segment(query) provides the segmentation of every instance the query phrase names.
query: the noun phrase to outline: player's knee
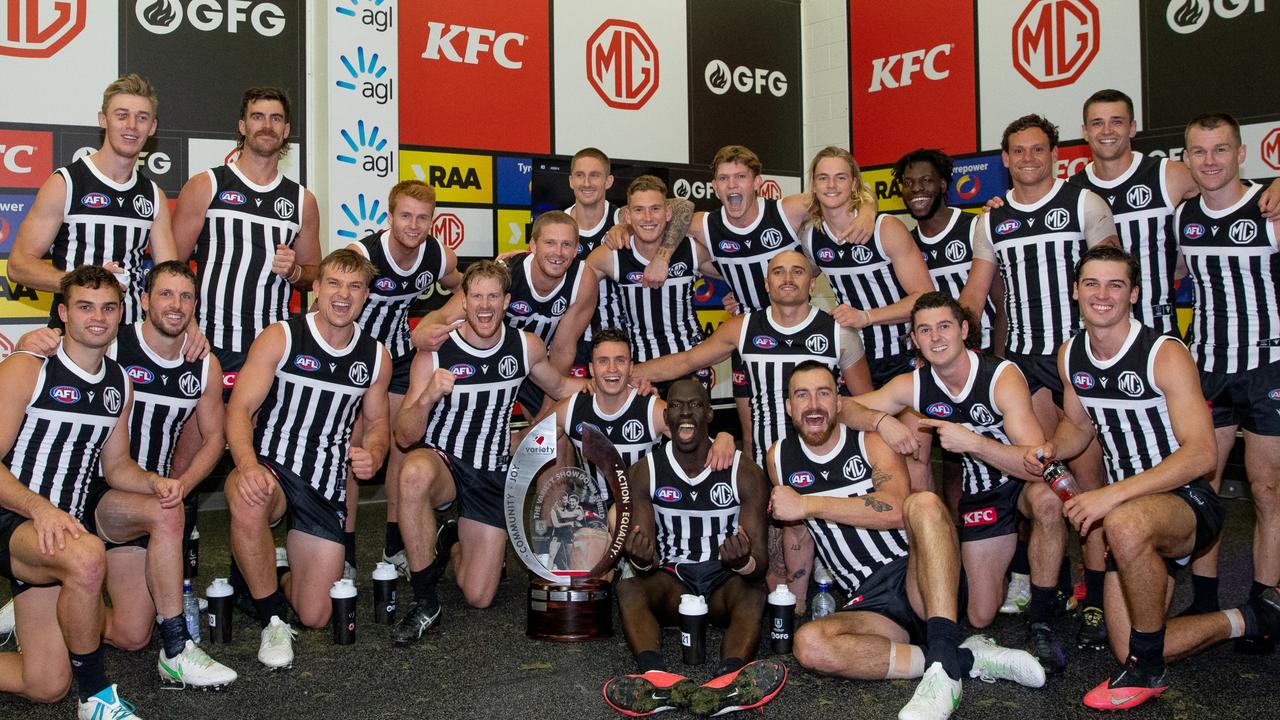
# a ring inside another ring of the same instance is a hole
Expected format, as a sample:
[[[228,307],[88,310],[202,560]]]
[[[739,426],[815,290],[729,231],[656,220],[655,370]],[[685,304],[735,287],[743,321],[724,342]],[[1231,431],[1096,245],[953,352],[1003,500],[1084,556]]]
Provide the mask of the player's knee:
[[[150,533],[152,538],[163,538],[181,541],[185,525],[184,507],[180,504],[174,507],[167,508],[161,507],[158,502],[152,518]]]
[[[112,627],[111,644],[120,649],[129,652],[139,651],[147,648],[150,643],[152,633],[150,623],[131,628]]]
[[[967,615],[970,625],[975,629],[982,629],[990,625],[994,620],[996,613],[996,608],[981,608],[970,602],[967,609]]]
[[[105,577],[106,567],[105,547],[100,539],[95,536],[86,534],[76,541],[70,542],[60,554],[62,560],[60,571],[60,579],[64,587],[74,587],[84,592],[95,593],[100,591]]]
[[[71,686],[71,676],[69,672],[63,671],[59,672],[50,672],[28,673],[24,680],[24,686],[21,694],[34,703],[48,704],[57,703],[66,696]]]
[[[411,454],[405,460],[400,470],[398,492],[398,502],[403,503],[422,503],[428,500],[434,479],[434,468],[430,459],[419,454]]]
[[[464,599],[468,605],[478,609],[483,609],[487,608],[491,605],[496,594],[497,589],[496,584],[486,584],[484,585],[468,585],[461,588],[463,592]]]
[[[1034,524],[1041,527],[1050,527],[1063,524],[1062,508],[1063,504],[1059,497],[1044,484],[1036,483],[1030,483],[1024,490],[1028,495],[1032,513],[1032,519]]]
[[[318,596],[312,601],[297,599],[292,603],[299,623],[306,627],[316,629],[323,628],[329,623],[332,612],[332,605],[327,596]]]
[[[811,622],[800,627],[795,633],[793,640],[793,653],[796,660],[805,668],[822,673],[830,673],[834,671],[830,649],[830,643],[826,633],[822,628],[820,623]]]
[[[937,523],[950,523],[949,513],[942,498],[933,492],[915,492],[907,496],[903,503],[903,511],[904,521],[917,525]]]
[[[1130,505],[1121,505],[1110,512],[1104,520],[1103,527],[1108,547],[1119,563],[1139,555],[1149,548],[1152,532],[1148,518],[1138,511],[1134,511]]]

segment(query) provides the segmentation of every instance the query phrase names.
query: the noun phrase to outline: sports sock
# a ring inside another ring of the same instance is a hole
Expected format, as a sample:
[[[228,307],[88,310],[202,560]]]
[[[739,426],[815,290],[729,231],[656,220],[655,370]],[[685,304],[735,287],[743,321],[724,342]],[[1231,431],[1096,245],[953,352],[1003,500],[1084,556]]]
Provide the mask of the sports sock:
[[[343,544],[344,546],[344,559],[346,563],[350,564],[353,568],[357,566],[356,557],[357,559],[356,548],[356,536],[355,532],[344,532]]]
[[[162,619],[159,623],[161,639],[166,659],[172,659],[181,653],[185,647],[185,643],[190,637],[186,625],[184,616],[180,614],[174,617]]]
[[[259,621],[262,627],[267,627],[273,615],[287,622],[288,603],[281,590],[277,588],[273,593],[263,598],[254,598],[253,602],[259,616]]]
[[[1086,591],[1084,606],[1091,607],[1103,608],[1103,603],[1105,571],[1098,571],[1085,568],[1084,573],[1084,580]]]
[[[635,657],[636,663],[641,674],[652,671],[665,671],[666,667],[661,652],[653,650],[639,652]]]
[[[1069,555],[1064,555],[1061,563],[1057,589],[1069,597],[1074,591],[1071,569],[1071,560]]]
[[[1029,623],[1048,623],[1053,614],[1058,590],[1054,587],[1042,587],[1032,584],[1031,589],[1031,598],[1027,610],[1027,619]]]
[[[1191,578],[1193,593],[1192,603],[1183,614],[1199,614],[1216,611],[1220,608],[1218,596],[1219,584],[1219,578],[1192,574]]]
[[[973,660],[972,654],[966,650],[962,653],[967,656],[962,662],[959,646],[961,639],[961,630],[955,621],[946,618],[935,616],[927,620],[927,644],[925,650],[925,668],[929,667],[936,662],[941,663],[944,670],[951,679],[958,680],[967,675],[972,666]]]
[[[411,571],[410,580],[414,595],[414,602],[419,603],[425,603],[432,612],[439,604],[436,587],[441,572],[433,564],[423,570],[417,571]]]
[[[1010,564],[1010,572],[1026,575],[1030,575],[1030,569],[1028,551],[1028,542],[1019,538],[1015,547],[1015,552]]]
[[[69,653],[72,672],[75,681],[80,702],[84,702],[104,689],[110,686],[110,681],[106,677],[101,644],[88,654]]]
[[[389,557],[401,552],[405,549],[404,543],[400,531],[398,522],[386,522],[384,533],[384,554]]]
[[[1138,666],[1146,668],[1158,667],[1164,665],[1165,628],[1161,627],[1158,631],[1148,633],[1139,631],[1131,628],[1130,632],[1129,655],[1135,659]]]
[[[1254,580],[1251,584],[1248,597],[1250,601],[1255,600],[1259,597],[1266,591],[1273,586]]]

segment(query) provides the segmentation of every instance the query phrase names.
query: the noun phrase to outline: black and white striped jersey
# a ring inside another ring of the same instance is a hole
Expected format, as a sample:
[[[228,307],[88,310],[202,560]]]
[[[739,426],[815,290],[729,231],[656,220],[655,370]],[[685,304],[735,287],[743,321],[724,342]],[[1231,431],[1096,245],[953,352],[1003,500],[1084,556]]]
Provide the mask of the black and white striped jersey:
[[[626,323],[617,289],[605,279],[601,279],[598,290],[598,306],[592,321],[584,336],[584,341],[591,341],[594,328],[626,328]],[[579,261],[585,262],[588,255],[601,244],[608,231],[617,223],[621,208],[606,201],[604,214],[596,226],[589,228],[578,226],[579,240],[577,257]],[[564,212],[572,214],[573,205]]]
[[[894,304],[908,294],[898,280],[889,258],[883,247],[881,235],[882,224],[888,216],[882,214],[876,218],[873,240],[863,245],[839,243],[825,222],[820,226],[811,225],[803,232],[803,250],[828,279],[838,302],[865,311]],[[861,330],[863,343],[869,359],[878,359],[898,355],[908,350],[909,323],[867,326]]]
[[[927,417],[959,424],[978,435],[1005,445],[1012,444],[1004,430],[1004,416],[996,401],[995,385],[1003,372],[1021,373],[1012,363],[993,356],[967,351],[969,362],[969,373],[964,388],[954,396],[930,366],[914,370],[914,393],[913,408]],[[967,495],[977,495],[998,488],[1012,479],[997,468],[977,458],[962,453],[963,481],[962,490]]]
[[[539,295],[533,285],[532,276],[535,259],[532,253],[524,252],[508,258],[506,262],[511,272],[510,299],[505,315],[506,324],[516,330],[525,330],[539,337],[549,346],[563,315],[577,301],[583,262],[575,257],[557,285],[547,295]]]
[[[444,245],[433,236],[428,234],[418,249],[416,257],[409,268],[400,268],[392,257],[389,244],[391,240],[390,232],[384,229],[371,233],[354,245],[377,267],[378,273],[369,290],[369,295],[359,320],[360,327],[376,340],[384,344],[394,360],[413,353],[408,322],[409,309],[414,300],[433,284],[441,279],[446,269],[446,255]]]
[[[1094,425],[1103,450],[1108,483],[1118,482],[1154,467],[1180,447],[1172,429],[1166,397],[1156,384],[1154,367],[1158,350],[1164,342],[1177,340],[1131,320],[1129,334],[1118,353],[1107,361],[1097,361],[1092,351],[1087,333],[1081,333],[1070,341],[1065,354],[1067,377]]]
[[[164,197],[158,185],[136,168],[128,182],[120,184],[103,175],[86,156],[58,170],[66,185],[66,198],[63,209],[63,222],[53,240],[49,252],[53,267],[61,271],[69,271],[81,265],[102,265],[113,260],[123,268],[125,293],[121,323],[126,324],[141,319],[140,297],[144,282],[144,256],[150,240],[150,231]],[[56,319],[61,296],[56,293],[51,308],[51,317]]]
[[[307,313],[279,323],[287,335],[285,349],[275,371],[273,384],[257,413],[255,425],[255,446],[259,455],[307,480],[313,488],[329,501],[342,502],[345,498],[351,432],[360,410],[364,396],[381,370],[381,345],[356,325],[352,339],[345,348],[332,348],[319,334],[315,326],[315,313]]]
[[[293,245],[300,232],[306,189],[280,173],[268,186],[255,185],[232,164],[208,169],[213,194],[195,248],[194,259],[197,264],[199,292],[198,322],[213,348],[245,353],[254,339],[270,324],[287,318],[291,285],[271,270],[277,245]]]
[[[1133,314],[1138,321],[1163,333],[1177,332],[1174,279],[1178,250],[1173,233],[1173,214],[1177,201],[1170,197],[1166,181],[1167,159],[1133,152],[1130,167],[1119,177],[1113,180],[1101,180],[1094,172],[1094,163],[1090,163],[1068,181],[1091,191],[1105,199],[1112,211],[1122,248],[1138,260],[1140,268],[1140,292],[1138,301],[1133,307]]]
[[[854,498],[875,492],[872,476],[873,469],[866,456],[864,435],[837,422],[835,431],[841,435],[838,445],[826,455],[815,455],[797,434],[788,435],[774,445],[774,473],[781,483],[800,494],[839,498]],[[818,554],[837,582],[850,595],[856,593],[862,582],[878,569],[906,556],[908,552],[907,536],[902,529],[872,530],[821,519],[806,519],[805,523],[813,537]]]
[[[144,469],[166,477],[170,476],[172,456],[183,427],[195,410],[208,382],[209,356],[189,362],[181,354],[172,360],[161,357],[145,342],[141,321],[121,328],[116,341],[109,353],[124,369],[131,379],[133,390],[133,403],[129,420],[130,456]]]
[[[632,337],[634,360],[641,362],[690,349],[702,341],[704,337],[695,312],[693,292],[702,260],[699,256],[697,244],[688,237],[677,245],[669,261],[667,281],[659,288],[646,288],[643,284],[643,276],[649,262],[632,247],[613,251],[614,273],[610,280],[617,287],[628,329]]]
[[[503,326],[499,342],[489,349],[475,348],[465,341],[458,330],[453,330],[438,350],[432,353],[435,367],[450,371],[455,379],[453,390],[434,405],[425,430],[424,443],[477,469],[491,471],[504,471],[509,463],[510,417],[517,393],[529,370],[525,333]]]
[[[103,482],[99,464],[101,449],[120,418],[129,394],[129,382],[121,365],[106,357],[96,373],[90,373],[77,366],[60,347],[57,353],[45,359],[14,442],[2,462],[21,483],[76,519],[81,520],[94,483]]]
[[[1205,209],[1201,197],[1186,201],[1177,210],[1178,243],[1185,258],[1195,292],[1193,317],[1188,334],[1188,345],[1199,367],[1208,372],[1237,373],[1280,361],[1280,248],[1273,224],[1261,216],[1257,201],[1263,185],[1252,184],[1234,206],[1220,211]]]
[[[781,201],[757,198],[757,216],[754,222],[746,228],[738,228],[729,223],[723,208],[718,211],[705,213],[703,219],[703,238],[721,276],[737,300],[742,312],[762,310],[770,304],[765,280],[769,261],[780,252],[800,249],[795,232],[782,210]]]
[[[598,467],[582,458],[582,424],[593,424],[611,441],[621,457],[623,469],[629,468],[642,457],[650,453],[664,438],[656,429],[653,419],[658,398],[640,396],[636,389],[631,389],[624,403],[616,412],[610,413],[603,412],[592,394],[584,392],[576,393],[570,400],[563,424],[566,434],[573,443],[585,468],[596,481],[603,497],[609,496],[608,479]]]
[[[719,548],[727,537],[737,532],[741,504],[738,485],[738,474],[742,456],[736,451],[731,467],[723,470],[701,469],[697,475],[689,477],[674,457],[672,444],[668,441],[646,457],[650,480],[649,495],[655,515],[657,552],[661,566],[705,562],[719,559]]]
[[[973,236],[978,216],[955,208],[949,208],[951,216],[945,229],[936,236],[927,236],[918,224],[911,232],[914,239],[923,256],[931,278],[936,288],[958,299],[967,281],[974,258],[973,251]],[[992,327],[995,317],[995,306],[988,296],[981,319],[981,347],[990,348],[992,341]]]
[[[763,465],[765,453],[774,441],[790,433],[790,420],[785,411],[788,382],[794,367],[807,360],[816,360],[825,364],[838,376],[840,372],[841,330],[830,314],[811,306],[808,315],[798,326],[782,327],[774,319],[772,308],[749,313],[744,317],[738,343],[743,369],[750,388],[749,401],[752,421],[753,447],[757,463]]]
[[[1086,199],[1091,192],[1057,179],[1052,190],[1037,202],[1029,205],[1017,202],[1010,191],[1005,198],[1005,205],[982,215],[985,234],[993,248],[997,267],[1004,285],[1004,307],[1008,325],[1008,351],[1028,355],[1050,355],[1080,328],[1079,308],[1071,297],[1074,267],[1086,249],[1084,221]]]

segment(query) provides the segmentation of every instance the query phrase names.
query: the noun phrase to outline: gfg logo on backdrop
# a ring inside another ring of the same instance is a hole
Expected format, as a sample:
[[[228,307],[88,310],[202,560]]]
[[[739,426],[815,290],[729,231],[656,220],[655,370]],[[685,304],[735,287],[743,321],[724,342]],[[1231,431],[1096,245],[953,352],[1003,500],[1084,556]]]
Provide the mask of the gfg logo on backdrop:
[[[247,28],[265,37],[275,37],[285,30],[286,16],[279,6],[270,2],[254,2],[250,0],[188,0],[185,9],[181,0],[138,0],[135,6],[135,17],[142,27],[152,33],[162,35],[172,33],[180,27],[184,19],[196,30],[207,32],[223,29],[230,33],[237,33]]]
[[[743,93],[761,94],[766,88],[774,97],[782,97],[787,93],[788,83],[786,76],[780,71],[742,66],[731,68],[723,60],[713,59],[707,63],[704,72],[704,80],[709,90],[717,95],[725,95],[731,88]]]
[[[659,85],[659,54],[656,46],[641,26],[634,22],[617,19],[608,19],[593,32],[586,42],[586,71],[589,84],[609,107],[624,110],[641,109],[655,93]]]
[[[1012,27],[1012,54],[1014,67],[1032,86],[1044,90],[1074,83],[1088,67],[1099,51],[1100,37],[1099,12],[1090,0],[1030,0]]]
[[[1228,20],[1237,18],[1250,10],[1255,14],[1265,12],[1265,0],[1170,0],[1166,10],[1166,20],[1169,27],[1176,32],[1182,34],[1192,34],[1203,27],[1211,14]]]
[[[55,3],[39,0],[11,0],[0,4],[0,55],[31,58],[47,58],[54,55],[80,34],[86,24],[87,0],[65,0]]]

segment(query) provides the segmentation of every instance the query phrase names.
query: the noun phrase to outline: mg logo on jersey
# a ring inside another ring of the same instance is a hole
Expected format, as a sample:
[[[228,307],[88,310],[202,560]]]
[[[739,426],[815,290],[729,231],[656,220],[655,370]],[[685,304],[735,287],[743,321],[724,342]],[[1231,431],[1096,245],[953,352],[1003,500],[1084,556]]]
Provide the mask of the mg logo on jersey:
[[[659,83],[659,55],[656,46],[642,28],[634,22],[609,18],[597,28],[588,39],[586,45],[586,70],[589,83],[606,105],[615,109],[634,110],[642,108],[657,90]]]
[[[109,197],[103,193],[93,192],[87,194],[81,198],[81,205],[95,209],[103,208],[109,206],[111,202]]]
[[[367,364],[362,361],[357,361],[349,368],[348,375],[350,381],[357,386],[364,386],[370,381],[370,372]]]
[[[558,316],[563,315],[567,308],[567,301],[562,297],[556,299],[553,304],[551,310],[552,315]]]
[[[680,490],[674,487],[669,486],[665,486],[660,488],[656,491],[655,496],[658,500],[668,503],[675,503],[680,501],[683,496]]]
[[[1136,209],[1144,207],[1150,203],[1152,198],[1152,193],[1150,188],[1145,185],[1134,185],[1126,194],[1126,202],[1132,208]]]
[[[874,258],[874,253],[867,245],[855,245],[851,248],[850,255],[852,260],[859,264],[863,264],[871,262]]]
[[[1170,0],[1166,10],[1166,21],[1170,28],[1179,34],[1190,34],[1196,32],[1205,25],[1211,13],[1225,19],[1235,19],[1251,9],[1254,14],[1265,12],[1265,0]]]
[[[868,92],[874,93],[886,88],[893,89],[911,85],[916,72],[923,72],[924,77],[929,80],[941,80],[949,77],[949,69],[940,69],[938,65],[939,56],[950,55],[954,44],[947,43],[938,45],[928,49],[921,49],[872,60],[872,79]]]
[[[451,366],[449,369],[455,378],[469,378],[475,375],[477,369],[473,365],[465,363],[461,363]]]
[[[816,480],[813,474],[808,471],[798,471],[791,474],[787,479],[787,483],[793,487],[802,489],[812,486]]]
[[[1265,164],[1275,170],[1280,170],[1280,127],[1276,127],[1271,130],[1259,144],[1261,158]]]
[[[241,192],[232,190],[225,190],[218,194],[219,201],[225,204],[237,206],[245,204],[248,198]]]
[[[735,253],[741,251],[741,246],[737,242],[730,240],[721,240],[718,244],[718,248],[721,252],[728,253]]]
[[[928,406],[925,411],[929,415],[936,417],[943,418],[950,417],[954,412],[954,408],[950,405],[944,402],[937,402]]]
[[[1069,85],[1079,78],[1097,54],[1100,42],[1100,24],[1098,10],[1090,0],[1031,0],[1016,21],[1012,31],[1012,52],[1014,67],[1033,87],[1047,89]]]
[[[812,334],[806,339],[805,344],[806,348],[812,353],[817,354],[821,354],[826,353],[829,346],[829,342],[826,336],[819,334]]]
[[[315,357],[308,355],[297,355],[294,359],[293,363],[297,368],[306,372],[317,372],[320,368],[320,363]]]
[[[139,195],[133,199],[132,205],[135,212],[140,216],[149,217],[154,213],[154,203],[149,199],[143,196]]]
[[[819,249],[816,254],[817,259],[824,262],[829,262],[834,261],[836,254],[831,248],[824,248]]]
[[[282,32],[286,24],[286,18],[280,6],[270,2],[254,2],[250,0],[191,0],[187,3],[185,13],[181,0],[139,0],[135,6],[135,16],[139,24],[149,32],[162,35],[174,32],[181,24],[184,17],[195,30],[210,32],[224,28],[228,33],[236,33],[246,26],[258,34],[267,37],[274,37]]]
[[[188,397],[194,397],[200,394],[203,388],[200,379],[193,373],[187,370],[179,379],[178,386],[181,392]]]
[[[518,363],[515,357],[511,355],[505,355],[500,360],[497,367],[500,375],[505,379],[511,379],[517,373],[518,367]]]
[[[134,365],[126,368],[126,372],[135,384],[150,384],[155,378],[154,373],[148,369],[144,367]]]
[[[448,247],[453,250],[457,250],[464,240],[464,226],[461,220],[456,214],[446,212],[437,214],[432,226],[432,234]]]
[[[710,493],[710,497],[713,503],[719,507],[727,507],[734,503],[735,498],[733,490],[729,484],[724,482],[719,482],[712,487]]]
[[[51,398],[56,401],[63,404],[73,404],[79,401],[81,396],[79,390],[72,386],[54,386],[49,392]]]
[[[1140,397],[1145,391],[1145,386],[1139,375],[1133,371],[1125,371],[1119,376],[1118,383],[1118,388],[1125,394],[1131,397]]]
[[[848,480],[852,481],[865,476],[867,470],[865,462],[861,456],[853,456],[844,463],[842,470],[844,477]]]
[[[120,412],[122,404],[122,395],[119,389],[112,387],[108,387],[103,393],[103,400],[104,406],[108,413],[114,415]]]
[[[1067,227],[1070,221],[1070,214],[1066,209],[1060,208],[1055,208],[1046,213],[1044,221],[1046,227],[1051,230],[1055,231],[1059,231]]]
[[[1257,225],[1253,219],[1239,219],[1232,223],[1229,229],[1229,237],[1233,243],[1244,245],[1250,243],[1257,237],[1258,231]]]
[[[510,303],[509,310],[514,314],[523,316],[528,315],[532,312],[532,307],[528,302],[521,300]]]
[[[55,54],[81,33],[86,24],[87,0],[63,0],[59,2],[48,2],[44,0],[11,0],[0,7],[0,55],[31,58],[48,58]]]
[[[731,88],[743,93],[761,94],[766,89],[777,98],[786,95],[788,84],[787,79],[781,71],[741,66],[732,69],[724,61],[717,59],[710,60],[704,70],[704,80],[709,90],[716,95],[725,95]]]
[[[623,426],[621,430],[622,437],[628,442],[638,442],[644,435],[644,426],[639,420],[633,419],[629,419]]]
[[[512,45],[523,46],[528,36],[513,32],[499,33],[495,30],[457,25],[446,25],[441,22],[427,22],[428,35],[425,49],[421,57],[428,59],[475,65],[480,63],[481,54],[491,56],[498,65],[509,70],[519,70],[523,65],[523,60],[511,58]],[[454,42],[461,37],[466,37],[461,54]]]
[[[430,284],[434,282],[434,275],[430,272],[423,272],[416,277],[414,283],[416,289],[420,291],[425,289]]]
[[[385,278],[379,278],[374,284],[375,289],[385,293],[394,291],[396,288],[396,282],[390,278],[383,277]]]
[[[993,524],[998,520],[998,513],[994,507],[988,507],[967,512],[962,516],[965,527],[971,527],[988,525]]]
[[[949,242],[944,249],[944,255],[947,260],[953,263],[957,263],[966,259],[968,255],[968,247],[963,241],[956,239]]]
[[[1011,218],[1001,222],[994,228],[996,235],[1006,235],[1016,231],[1021,228],[1022,224],[1019,220]]]
[[[991,425],[995,423],[995,418],[989,409],[983,403],[976,403],[969,409],[969,414],[974,423],[985,426]]]
[[[1084,390],[1092,389],[1095,385],[1095,379],[1090,373],[1079,371],[1072,374],[1072,383],[1077,389]]]
[[[1183,227],[1182,232],[1185,237],[1192,240],[1202,238],[1207,230],[1203,225],[1196,223],[1190,223]]]
[[[783,237],[780,231],[775,228],[768,228],[762,232],[761,237],[762,244],[769,249],[776,249],[783,243]]]
[[[688,264],[682,261],[671,265],[668,271],[668,277],[682,277],[688,273]]]
[[[293,217],[296,209],[294,203],[284,198],[279,198],[274,203],[273,208],[278,217],[284,221]]]
[[[774,200],[779,200],[783,197],[783,193],[781,187],[778,182],[772,179],[765,179],[762,183],[757,196],[767,199]]]
[[[752,344],[757,348],[766,350],[776,348],[778,345],[778,341],[771,336],[765,335],[757,335],[752,338]]]

